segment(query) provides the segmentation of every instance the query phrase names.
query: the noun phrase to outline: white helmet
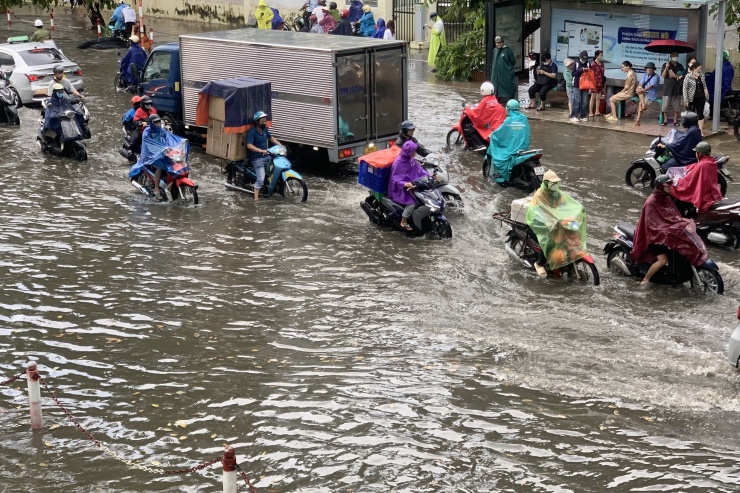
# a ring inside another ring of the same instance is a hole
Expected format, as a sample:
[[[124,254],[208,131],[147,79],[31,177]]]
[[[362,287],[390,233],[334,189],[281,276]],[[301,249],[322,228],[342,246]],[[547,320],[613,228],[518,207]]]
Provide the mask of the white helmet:
[[[43,23],[42,20],[38,19],[34,22],[35,27],[43,27]]]
[[[481,85],[480,90],[481,96],[484,96],[493,95],[494,89],[494,87],[492,83],[487,81],[488,82],[485,82]]]

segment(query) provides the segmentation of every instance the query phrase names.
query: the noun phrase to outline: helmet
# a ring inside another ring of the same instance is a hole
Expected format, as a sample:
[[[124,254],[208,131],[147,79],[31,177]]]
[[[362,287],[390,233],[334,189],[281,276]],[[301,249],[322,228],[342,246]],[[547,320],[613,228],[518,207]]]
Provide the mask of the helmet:
[[[503,42],[503,38],[500,36],[496,36],[494,41],[496,42],[494,43]]]
[[[506,106],[507,110],[519,110],[520,108],[520,104],[517,100],[513,99],[511,99],[507,102]]]
[[[265,112],[259,111],[255,113],[252,119],[254,123],[258,122],[258,120],[264,117],[265,119],[268,115]]]
[[[64,67],[61,65],[56,65],[53,69],[53,73],[56,74],[63,74],[64,72]]]
[[[35,27],[43,27],[43,23],[42,20],[38,19],[34,22]]]
[[[153,104],[152,99],[148,96],[142,96],[140,102],[142,106],[147,105],[151,105]]]
[[[406,120],[401,123],[400,127],[401,131],[405,136],[409,130],[415,130],[416,127],[414,125],[410,120]]]
[[[329,7],[331,9],[337,9],[337,3],[335,2],[330,2]]]
[[[654,186],[656,189],[661,186],[666,184],[671,185],[673,184],[673,180],[671,178],[664,174],[657,176],[654,182]]]
[[[348,18],[349,14],[349,10],[345,9],[344,9],[340,12],[340,16],[343,20],[344,19]]]
[[[52,85],[52,90],[55,91],[64,90],[64,88],[61,84],[57,83],[56,83]]]
[[[159,115],[155,114],[148,116],[148,121],[149,125],[162,121],[162,119]]]
[[[436,12],[432,12],[429,17],[431,21],[432,20],[437,19],[438,15]]]
[[[698,117],[696,113],[688,111],[684,111],[681,115],[682,119],[682,127],[689,128],[698,124]]]
[[[494,91],[494,87],[492,83],[487,81],[481,85],[480,90],[481,96],[487,96],[492,95]]]
[[[137,95],[138,96],[133,96],[131,100],[132,105],[139,104],[142,99],[141,97]]]
[[[366,13],[371,11],[371,7],[368,5],[363,5],[362,9],[364,13],[365,11]]]
[[[695,146],[693,150],[699,153],[706,155],[710,155],[711,153],[711,146],[708,142],[702,141]]]
[[[543,176],[543,180],[548,182],[555,183],[560,182],[561,180],[554,171],[550,170],[548,170]]]
[[[730,56],[729,51],[725,50],[723,50],[723,60],[729,60]]]
[[[299,17],[294,20],[295,24],[301,27],[305,26],[305,22],[303,18],[301,17]]]
[[[132,43],[139,43],[139,37],[135,35],[131,35],[129,39]]]
[[[651,69],[655,70],[656,68],[655,64],[653,62],[649,62],[645,65],[645,69]]]

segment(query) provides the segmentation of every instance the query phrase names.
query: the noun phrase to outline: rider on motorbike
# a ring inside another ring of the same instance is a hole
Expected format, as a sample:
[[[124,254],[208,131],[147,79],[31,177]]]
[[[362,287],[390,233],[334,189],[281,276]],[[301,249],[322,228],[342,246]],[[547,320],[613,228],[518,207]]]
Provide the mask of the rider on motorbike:
[[[519,112],[520,106],[518,100],[512,99],[506,103],[507,116],[503,123],[491,134],[487,155],[491,162],[490,173],[500,184],[509,180],[512,169],[515,165],[518,151],[528,149],[530,142],[530,129],[527,117]]]
[[[142,146],[146,144],[144,138],[153,140],[154,142],[164,144],[167,131],[163,126],[163,121],[157,114],[153,114],[148,118],[147,127],[143,132],[142,139]],[[163,200],[161,195],[160,182],[165,170],[157,166],[154,181],[154,195],[157,201]]]
[[[131,100],[132,108],[128,110],[122,118],[122,122],[127,131],[132,131],[135,129],[134,120],[135,112],[139,109],[140,105],[141,97],[139,96],[133,96]]]
[[[62,65],[58,65],[53,68],[53,77],[49,84],[48,91],[48,95],[52,97],[53,89],[54,84],[61,84],[67,95],[68,94],[72,94],[84,100],[84,96],[77,91],[72,84],[64,75],[64,68]]]
[[[395,142],[395,146],[402,147],[406,142],[411,141],[417,145],[416,154],[425,157],[432,153],[422,145],[421,145],[413,135],[416,127],[414,125],[410,120],[406,120],[401,123],[399,133]]]
[[[709,143],[701,141],[694,148],[696,155],[697,162],[684,167],[673,167],[666,174],[674,181],[671,190],[671,195],[680,201],[691,203],[700,215],[705,212],[716,202],[723,198],[717,180],[717,162],[711,155],[711,147]]]
[[[638,263],[653,262],[640,284],[644,286],[648,284],[651,278],[668,263],[668,255],[671,250],[675,250],[686,258],[694,266],[702,265],[708,258],[705,246],[703,242],[696,232],[696,225],[692,220],[684,218],[680,213],[674,201],[670,196],[672,181],[667,175],[660,175],[655,179],[653,192],[645,202],[638,221],[633,238],[633,247],[630,256]]]
[[[532,198],[528,205],[526,220],[528,225],[536,235],[541,248],[537,261],[534,266],[538,274],[542,277],[547,277],[546,263],[553,270],[575,262],[587,255],[586,250],[586,222],[585,209],[581,204],[564,192],[559,189],[561,180],[554,171],[548,170],[544,175],[542,184]]]
[[[417,201],[412,194],[415,180],[430,175],[413,156],[418,152],[418,144],[412,140],[409,140],[402,145],[401,153],[394,161],[391,167],[391,171],[388,189],[388,198],[401,205],[405,205],[402,215],[400,226],[408,231],[413,231],[413,228],[407,223],[417,205]]]
[[[270,164],[270,157],[268,149],[270,144],[279,146],[283,146],[276,138],[272,136],[267,128],[266,120],[268,115],[262,111],[258,111],[253,117],[254,124],[247,134],[246,141],[247,154],[256,175],[256,180],[254,186],[254,201],[259,200],[259,194],[261,189],[264,184],[266,167]]]
[[[664,163],[661,167],[665,170],[675,166],[685,166],[692,163],[695,157],[694,148],[702,139],[701,131],[698,125],[698,116],[692,112],[686,111],[682,113],[682,126],[687,129],[685,132],[677,132],[678,135],[672,143],[666,144],[662,142],[658,143],[658,147],[667,148],[673,157]]]
[[[329,32],[328,34],[349,36],[353,36],[353,32],[352,23],[348,20],[349,14],[349,10],[343,9],[340,13],[340,21],[335,29]]]
[[[493,84],[489,82],[485,82],[480,86],[480,91],[482,98],[478,104],[466,108],[462,126],[465,137],[470,149],[476,152],[482,151],[486,149],[486,141],[488,141],[492,132],[496,130],[503,122],[507,115],[505,108],[501,105],[493,94],[494,90]]]
[[[112,28],[114,37],[122,37],[125,31],[125,24],[122,11],[126,7],[125,0],[119,0],[119,4],[113,12],[110,20],[108,25],[113,24]]]
[[[146,54],[142,47],[139,44],[139,36],[133,35],[129,38],[130,44],[130,48],[120,63],[120,68],[122,76],[128,86],[138,83],[137,77],[134,76],[134,73],[138,74],[143,68],[147,58]]]

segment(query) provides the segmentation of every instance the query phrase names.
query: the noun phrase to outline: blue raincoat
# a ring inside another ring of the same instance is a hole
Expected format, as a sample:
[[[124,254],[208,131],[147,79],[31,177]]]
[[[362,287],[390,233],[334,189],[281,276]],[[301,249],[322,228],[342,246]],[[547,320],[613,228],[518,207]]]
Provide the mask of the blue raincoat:
[[[50,99],[50,103],[45,109],[43,130],[52,130],[59,136],[60,142],[66,142],[78,140],[85,138],[82,129],[85,123],[84,116],[80,111],[76,111],[66,96],[60,99],[54,96]],[[75,120],[69,120],[59,117],[68,111],[72,111],[75,115]]]
[[[377,28],[374,32],[371,37],[379,39],[383,39],[384,34],[386,30],[386,24],[384,20],[385,19],[379,18],[377,22]]]
[[[129,173],[129,178],[134,178],[141,172],[141,168],[148,165],[163,169],[171,174],[180,174],[188,171],[188,167],[177,169],[179,170],[172,169],[173,161],[166,154],[174,149],[186,154],[183,162],[187,163],[187,158],[190,148],[189,141],[173,134],[163,128],[149,126],[143,131],[141,153],[138,160],[132,167]]]
[[[722,68],[722,78],[721,97],[724,97],[728,90],[732,89],[732,83],[734,76],[734,68],[732,64],[729,60],[724,60]],[[707,90],[710,96],[710,101],[713,101],[715,77],[715,72],[709,72],[705,74]]]
[[[283,19],[280,15],[278,9],[274,8],[269,8],[271,9],[273,13],[272,26],[272,30],[278,30],[280,25],[280,24],[285,23]]]
[[[351,5],[349,9],[349,14],[348,18],[349,22],[354,23],[358,22],[362,18],[363,14],[362,7],[364,6],[360,0],[352,0]]]
[[[118,30],[124,30],[125,28],[124,17],[123,19],[122,10],[127,6],[124,4],[120,4],[113,12],[109,23],[113,23],[114,25],[113,29]]]
[[[530,142],[530,129],[527,117],[516,110],[510,110],[509,114],[500,127],[491,134],[490,143],[487,154],[492,163],[490,170],[491,174],[496,173],[496,182],[502,183],[509,180],[512,168],[516,165],[518,160],[517,152],[521,150],[528,150]]]
[[[141,46],[136,43],[132,43],[130,48],[124,57],[121,61],[121,68],[122,74],[127,83],[132,84],[136,82],[133,77],[131,71],[132,64],[136,66],[139,73],[142,70],[147,59],[147,55]]]
[[[367,37],[371,37],[375,31],[375,21],[372,12],[366,12],[360,20],[360,28],[359,32],[360,36]]]

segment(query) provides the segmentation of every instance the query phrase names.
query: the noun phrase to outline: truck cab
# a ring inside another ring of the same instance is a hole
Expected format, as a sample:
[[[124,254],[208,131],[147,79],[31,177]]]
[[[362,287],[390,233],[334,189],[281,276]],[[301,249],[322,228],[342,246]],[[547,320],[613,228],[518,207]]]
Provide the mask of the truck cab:
[[[182,105],[180,65],[180,48],[178,42],[157,45],[150,54],[143,69],[139,91],[142,96],[146,95],[152,98],[154,107],[165,122],[165,128],[179,135],[182,128],[182,118],[183,110]]]

